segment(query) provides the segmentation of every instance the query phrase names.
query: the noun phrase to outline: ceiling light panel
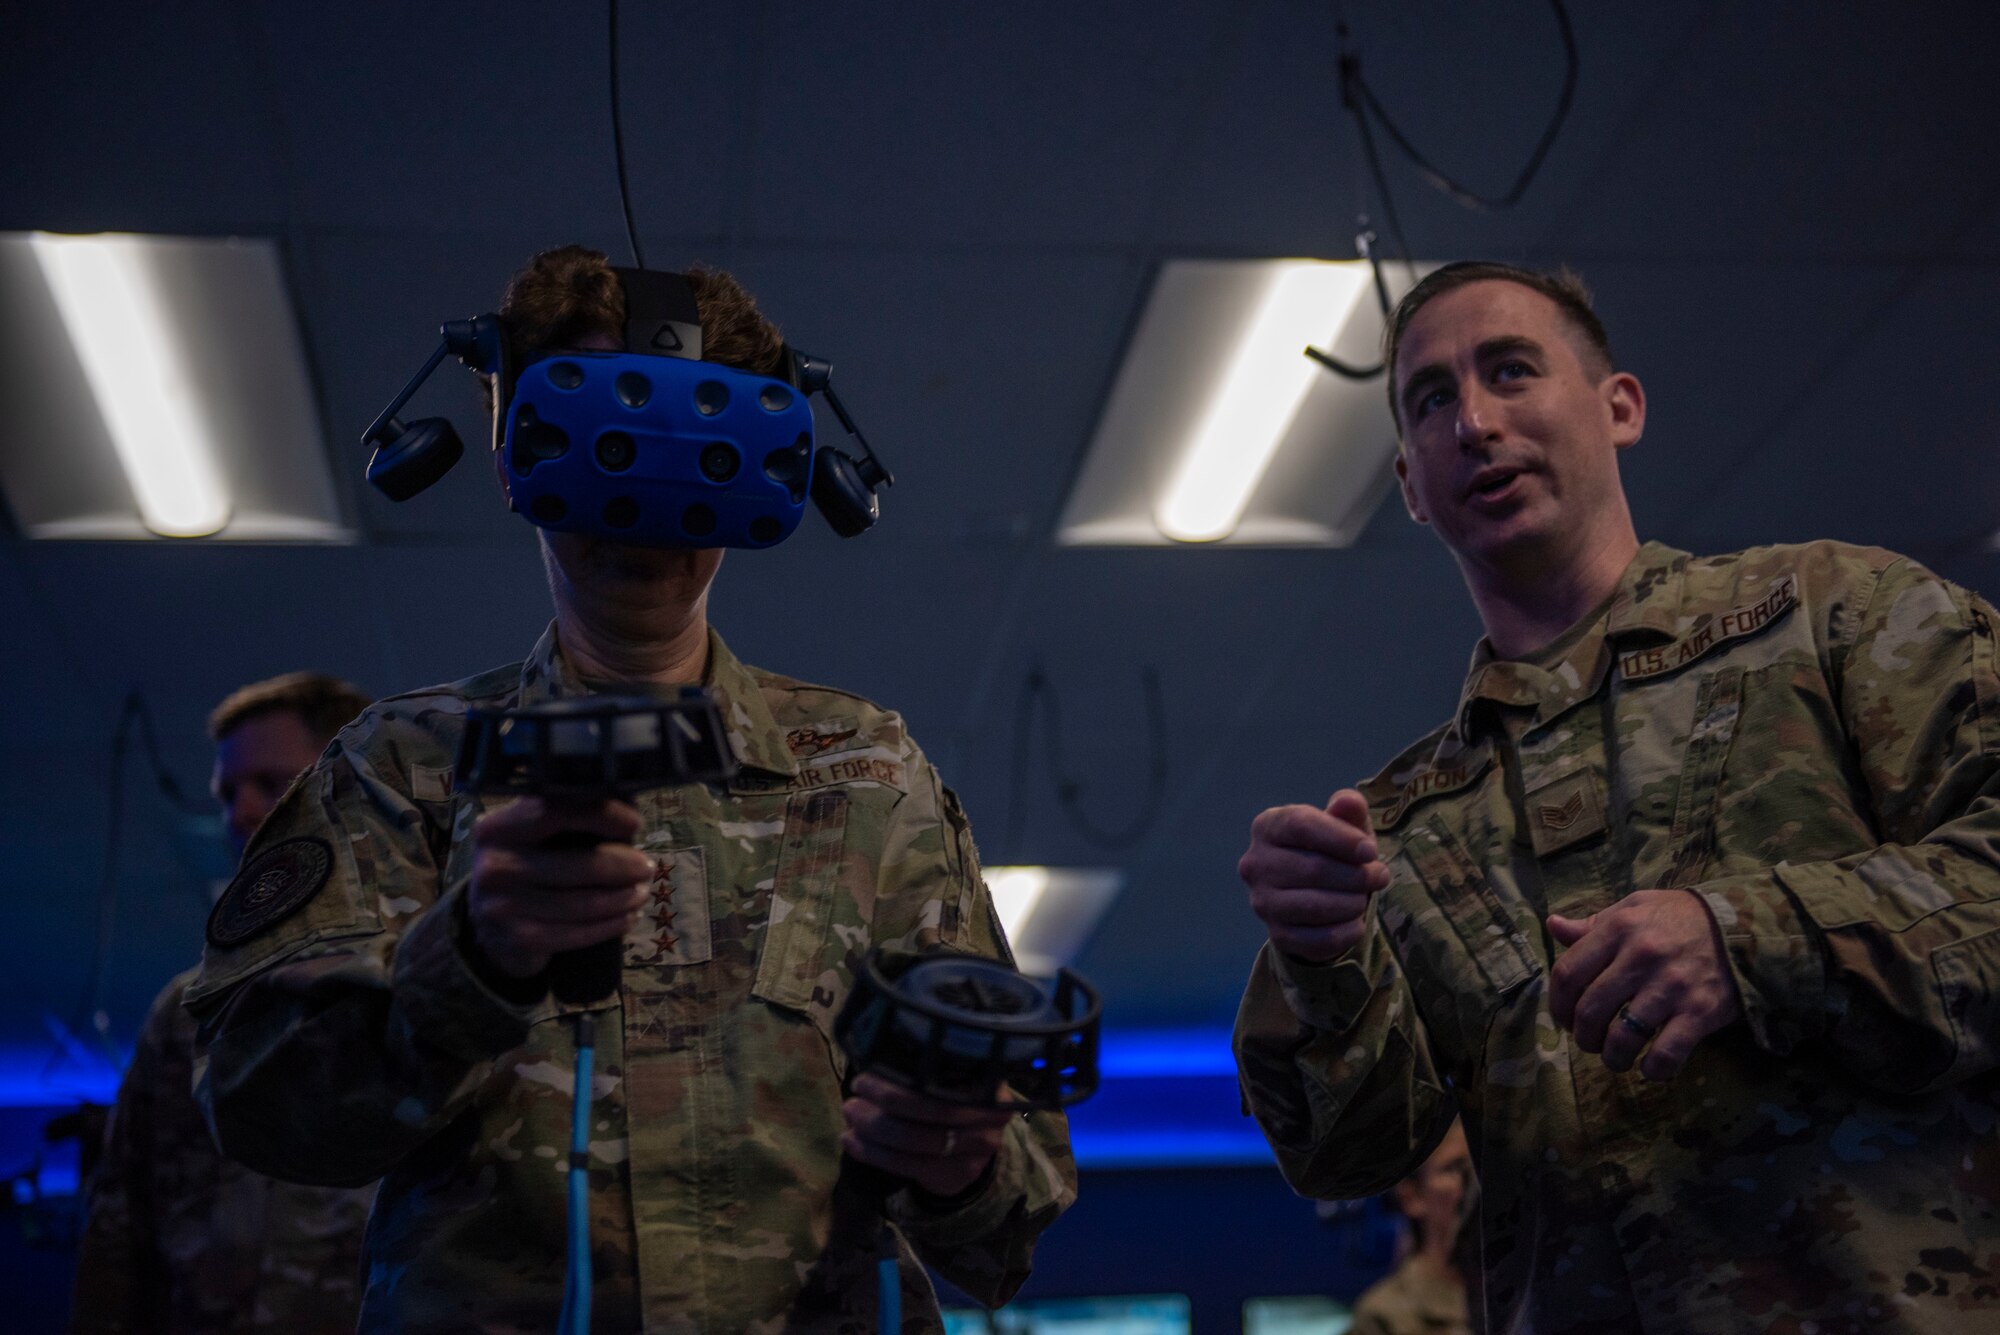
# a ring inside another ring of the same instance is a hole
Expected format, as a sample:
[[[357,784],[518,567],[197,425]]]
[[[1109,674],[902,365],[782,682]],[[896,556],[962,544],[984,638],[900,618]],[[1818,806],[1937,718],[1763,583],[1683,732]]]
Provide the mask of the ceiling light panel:
[[[1021,970],[1044,978],[1073,963],[1123,887],[1124,873],[1115,869],[1019,865],[986,867],[983,874],[996,912]]]
[[[353,535],[342,525],[305,358],[277,247],[270,240],[27,233],[0,235],[0,384],[13,412],[0,441],[0,486],[22,535],[40,539],[210,538],[241,541],[348,541]]]
[[[1309,343],[1353,365],[1371,365],[1378,359],[1381,319],[1367,263],[1295,260],[1171,261],[1161,266],[1057,529],[1061,545],[1347,546],[1353,542],[1388,489],[1396,441],[1380,379],[1355,382],[1335,375],[1303,354]]]

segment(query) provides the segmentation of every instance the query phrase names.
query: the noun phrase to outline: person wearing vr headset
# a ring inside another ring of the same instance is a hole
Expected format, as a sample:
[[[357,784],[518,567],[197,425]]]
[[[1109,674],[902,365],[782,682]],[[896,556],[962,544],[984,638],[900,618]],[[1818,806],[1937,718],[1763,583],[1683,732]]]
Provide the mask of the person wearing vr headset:
[[[708,624],[708,595],[723,552],[702,537],[764,547],[807,484],[780,456],[794,436],[737,435],[731,448],[779,485],[773,501],[653,429],[641,408],[691,375],[701,414],[794,413],[824,366],[793,352],[729,275],[698,269],[683,278],[612,269],[600,253],[572,246],[538,255],[510,284],[484,364],[496,374],[496,467],[514,505],[539,525],[555,620],[523,663],[380,702],[350,729],[268,819],[211,924],[203,973],[187,994],[208,1045],[199,1087],[223,1146],[250,1165],[325,1184],[384,1179],[369,1236],[364,1331],[550,1330],[564,1298],[564,1172],[571,1146],[572,1012],[597,1010],[588,1155],[594,1330],[852,1330],[876,1311],[875,1231],[841,1229],[833,1203],[843,1153],[901,1180],[882,1208],[895,1229],[903,1312],[927,1330],[940,1324],[924,1262],[981,1302],[1000,1304],[1024,1281],[1037,1235],[1074,1199],[1075,1175],[1060,1114],[1015,1115],[939,1102],[865,1074],[850,1080],[831,1030],[858,959],[872,944],[1009,958],[961,808],[895,714],[852,695],[741,664]],[[589,804],[466,796],[452,782],[467,713],[615,693],[662,695],[698,682],[717,703],[741,770],[727,784],[677,786]],[[551,989],[551,962],[609,940],[623,952],[617,989],[601,1002],[567,1002]],[[617,376],[614,431],[594,421],[597,465],[568,392],[592,395],[597,375]],[[698,318],[655,318],[662,276]],[[589,479],[540,469],[580,457]],[[866,527],[853,506],[828,517]]]

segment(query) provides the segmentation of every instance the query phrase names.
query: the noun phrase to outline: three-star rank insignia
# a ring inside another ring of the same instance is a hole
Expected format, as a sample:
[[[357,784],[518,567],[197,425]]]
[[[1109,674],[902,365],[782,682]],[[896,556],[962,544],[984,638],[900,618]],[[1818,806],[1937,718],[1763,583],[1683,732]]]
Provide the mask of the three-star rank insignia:
[[[333,862],[329,845],[321,839],[305,837],[286,840],[265,850],[241,868],[211,912],[206,927],[207,942],[220,950],[246,943],[299,910],[315,896],[329,878]]]

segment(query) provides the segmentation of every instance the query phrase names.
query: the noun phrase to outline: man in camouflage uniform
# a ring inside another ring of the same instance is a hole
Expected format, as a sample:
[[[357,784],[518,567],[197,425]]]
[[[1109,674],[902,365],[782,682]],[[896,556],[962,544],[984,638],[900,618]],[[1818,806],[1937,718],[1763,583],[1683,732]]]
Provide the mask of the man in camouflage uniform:
[[[938,1329],[938,1307],[920,1257],[973,1296],[997,1305],[1026,1278],[1034,1239],[1074,1196],[1074,1172],[1060,1115],[1015,1116],[941,1104],[862,1074],[842,1101],[847,1069],[830,1027],[868,947],[942,948],[1007,959],[963,812],[896,715],[855,696],[742,665],[707,626],[707,591],[721,552],[636,548],[578,534],[541,533],[557,617],[523,663],[382,702],[348,730],[268,822],[212,925],[203,975],[188,995],[210,1045],[200,1087],[224,1146],[253,1163],[339,1184],[383,1175],[361,1328],[408,1332],[552,1330],[562,1298],[573,1047],[570,1011],[547,990],[549,958],[602,940],[623,939],[622,988],[598,1008],[589,1162],[595,1331],[855,1331],[873,1328],[875,1213],[834,1192],[842,1151],[907,1180],[882,1206],[896,1233],[907,1330]],[[590,807],[470,799],[454,791],[453,770],[466,712],[574,698],[611,683],[625,695],[699,681],[717,700],[743,770],[727,786],[668,788]],[[549,348],[616,348],[625,300],[602,255],[573,247],[543,255],[517,277],[500,312],[522,363]],[[695,271],[707,359],[773,373],[781,341],[733,278]],[[603,841],[582,851],[548,847],[558,833]]]
[[[196,1028],[181,1003],[196,970],[172,978],[154,1001],[143,1026],[106,1130],[103,1154],[91,1180],[72,1308],[73,1335],[168,1335],[257,1330],[317,1335],[352,1331],[360,1303],[360,1253],[373,1187],[335,1188],[281,1183],[220,1155],[191,1092]],[[220,703],[208,723],[217,750],[212,788],[223,808],[228,834],[238,855],[295,777],[311,765],[341,726],[367,706],[367,698],[349,684],[321,674],[295,673],[243,687]]]
[[[1615,462],[1645,423],[1639,381],[1618,371],[1580,286],[1501,266],[1450,266],[1417,285],[1390,323],[1390,392],[1403,440],[1397,468],[1412,517],[1435,526],[1460,566],[1486,629],[1453,716],[1358,791],[1260,814],[1239,870],[1269,931],[1238,1015],[1237,1050],[1245,1098],[1297,1188],[1334,1197],[1378,1192],[1420,1160],[1462,1109],[1478,1166],[1486,1328],[1544,1332],[1968,1332],[2000,1329],[2000,762],[2000,684],[1990,606],[1893,553],[1822,542],[1703,559],[1637,540]]]

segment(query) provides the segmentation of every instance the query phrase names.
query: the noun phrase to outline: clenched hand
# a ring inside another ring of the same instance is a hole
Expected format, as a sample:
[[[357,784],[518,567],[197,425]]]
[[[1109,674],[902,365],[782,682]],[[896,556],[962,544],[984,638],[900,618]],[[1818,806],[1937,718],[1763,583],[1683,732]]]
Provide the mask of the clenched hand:
[[[1366,800],[1354,789],[1337,792],[1323,809],[1298,804],[1267,809],[1253,820],[1251,845],[1239,861],[1238,872],[1247,887],[1252,910],[1265,923],[1273,946],[1291,956],[1313,963],[1329,962],[1351,949],[1366,932],[1365,914],[1371,898],[1390,884],[1390,873],[1379,859]]]

